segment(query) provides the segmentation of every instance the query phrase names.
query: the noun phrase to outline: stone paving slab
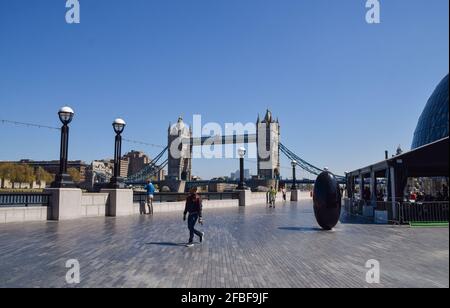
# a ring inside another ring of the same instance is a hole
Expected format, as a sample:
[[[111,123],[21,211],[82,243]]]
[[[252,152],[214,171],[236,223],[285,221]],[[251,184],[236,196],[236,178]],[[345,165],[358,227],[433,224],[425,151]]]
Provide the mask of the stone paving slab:
[[[187,230],[181,213],[158,213],[155,217],[134,216],[115,218],[91,218],[62,222],[43,222],[0,225],[0,287],[69,287],[65,280],[66,271],[65,264],[68,259],[77,259],[81,266],[81,282],[77,287],[159,287],[196,288],[329,287],[449,287],[449,228],[417,229],[405,227],[365,224],[344,218],[333,232],[321,231],[316,225],[310,200],[297,203],[280,204],[276,209],[269,209],[264,205],[241,208],[216,209],[205,211],[205,225],[198,228],[206,232],[206,242],[191,248],[184,247],[187,237]],[[381,265],[381,283],[377,285],[367,284],[365,262],[370,259],[377,259]]]

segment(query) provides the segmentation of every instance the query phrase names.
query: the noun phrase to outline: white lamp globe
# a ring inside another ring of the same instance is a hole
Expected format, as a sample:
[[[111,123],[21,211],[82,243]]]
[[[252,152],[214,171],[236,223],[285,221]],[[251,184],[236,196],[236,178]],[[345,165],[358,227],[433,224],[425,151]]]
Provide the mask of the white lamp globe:
[[[243,158],[244,157],[246,153],[246,149],[244,147],[240,147],[238,150],[238,153],[239,157]]]
[[[65,125],[69,124],[72,120],[74,115],[74,112],[72,108],[67,106],[65,106],[59,109],[61,110],[58,111],[58,115],[60,119],[61,122]]]
[[[115,119],[112,125],[113,125],[114,130],[116,133],[117,134],[121,134],[123,131],[126,125],[126,123],[123,119],[119,118],[118,118],[116,119]]]

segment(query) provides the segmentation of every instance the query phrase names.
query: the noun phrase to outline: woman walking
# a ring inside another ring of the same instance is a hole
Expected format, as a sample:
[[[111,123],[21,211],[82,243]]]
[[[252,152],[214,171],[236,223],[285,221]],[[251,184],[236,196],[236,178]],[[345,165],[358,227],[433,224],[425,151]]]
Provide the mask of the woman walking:
[[[203,224],[202,213],[202,202],[201,198],[197,193],[197,188],[195,187],[190,190],[190,193],[186,200],[185,211],[184,210],[183,220],[186,221],[186,215],[189,213],[187,220],[188,220],[188,227],[190,236],[189,237],[189,241],[186,247],[192,247],[193,245],[194,235],[197,235],[199,238],[201,244],[204,238],[204,232],[201,232],[195,229],[195,226],[198,220],[199,224]]]

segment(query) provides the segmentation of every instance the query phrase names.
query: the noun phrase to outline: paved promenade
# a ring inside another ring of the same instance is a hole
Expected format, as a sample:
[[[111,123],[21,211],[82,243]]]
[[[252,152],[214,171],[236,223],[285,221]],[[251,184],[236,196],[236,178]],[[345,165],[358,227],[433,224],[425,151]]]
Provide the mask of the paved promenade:
[[[415,229],[407,227],[368,225],[349,220],[339,224],[334,232],[324,232],[317,228],[310,200],[267,209],[266,205],[205,211],[205,227],[199,227],[207,233],[206,243],[189,248],[183,246],[187,239],[187,230],[181,213],[159,214],[152,218],[135,216],[116,218],[96,218],[65,222],[30,223],[0,225],[0,287],[68,287],[65,280],[66,271],[65,264],[68,259],[77,259],[81,266],[81,282],[77,287],[291,287],[449,287],[449,229]],[[377,285],[366,284],[365,262],[370,259],[377,259],[381,265],[381,283]]]

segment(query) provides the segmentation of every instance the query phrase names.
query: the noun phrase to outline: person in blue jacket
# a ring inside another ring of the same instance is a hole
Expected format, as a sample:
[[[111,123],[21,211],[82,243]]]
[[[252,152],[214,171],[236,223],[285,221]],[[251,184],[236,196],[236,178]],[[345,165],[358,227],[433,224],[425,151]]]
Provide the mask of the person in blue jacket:
[[[149,214],[153,214],[153,202],[155,190],[155,188],[151,180],[147,180],[147,183],[144,188],[146,190],[147,194],[147,205],[149,209]]]

